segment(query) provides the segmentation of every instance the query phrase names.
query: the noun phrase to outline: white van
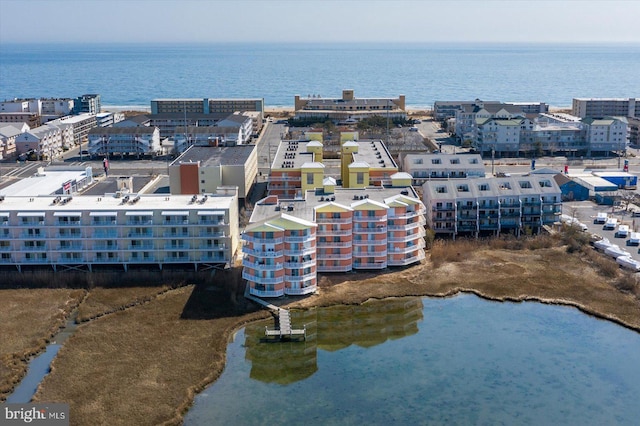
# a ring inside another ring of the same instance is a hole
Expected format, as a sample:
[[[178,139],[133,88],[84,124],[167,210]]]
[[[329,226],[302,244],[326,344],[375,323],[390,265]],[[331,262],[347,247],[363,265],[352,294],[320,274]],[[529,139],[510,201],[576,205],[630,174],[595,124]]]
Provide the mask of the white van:
[[[603,226],[603,230],[615,230],[615,229],[617,225],[617,219],[615,218],[608,218]]]
[[[608,218],[608,217],[607,213],[603,212],[599,213],[597,213],[597,215],[594,219],[594,224],[605,224]]]
[[[636,232],[631,232],[626,244],[630,246],[639,246],[640,244],[640,233]]]
[[[627,225],[620,225],[618,228],[618,229],[615,234],[615,237],[621,238],[625,238],[628,236],[629,232],[629,226]]]

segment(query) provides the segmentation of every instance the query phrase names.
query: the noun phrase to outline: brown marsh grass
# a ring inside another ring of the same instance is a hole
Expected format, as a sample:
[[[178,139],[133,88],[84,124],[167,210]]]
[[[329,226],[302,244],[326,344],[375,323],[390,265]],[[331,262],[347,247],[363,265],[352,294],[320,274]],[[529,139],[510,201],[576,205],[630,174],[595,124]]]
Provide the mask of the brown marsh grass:
[[[265,311],[260,311],[242,298],[243,285],[237,268],[203,285],[164,290],[159,286],[155,298],[147,288],[137,296],[143,302],[126,309],[111,309],[124,302],[108,292],[96,293],[92,311],[112,312],[83,323],[60,351],[36,396],[36,400],[67,402],[71,404],[72,424],[179,424],[195,394],[217,378],[224,367],[226,346],[234,331],[248,321],[271,316]],[[453,242],[436,241],[429,260],[422,264],[389,272],[323,275],[318,294],[303,298],[286,298],[275,300],[275,304],[303,309],[318,306],[362,303],[369,299],[380,299],[397,296],[451,296],[461,292],[470,292],[485,298],[501,301],[535,301],[572,306],[640,332],[640,305],[633,282],[618,268],[613,270],[604,257],[576,239],[579,250],[570,250],[564,236],[545,236],[518,242],[511,240],[460,240]]]

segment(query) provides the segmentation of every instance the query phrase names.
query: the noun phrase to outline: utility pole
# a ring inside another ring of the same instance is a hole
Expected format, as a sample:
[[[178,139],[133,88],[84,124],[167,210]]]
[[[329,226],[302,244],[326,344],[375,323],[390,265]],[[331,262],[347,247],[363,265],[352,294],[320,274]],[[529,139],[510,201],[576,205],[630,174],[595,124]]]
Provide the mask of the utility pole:
[[[495,176],[494,164],[495,156],[495,147],[492,147],[491,152],[491,165],[492,169],[491,172],[492,176]]]
[[[387,116],[386,124],[387,130],[386,128],[387,132],[386,143],[388,147],[389,145],[389,117],[390,111],[389,100],[388,98],[386,102]]]

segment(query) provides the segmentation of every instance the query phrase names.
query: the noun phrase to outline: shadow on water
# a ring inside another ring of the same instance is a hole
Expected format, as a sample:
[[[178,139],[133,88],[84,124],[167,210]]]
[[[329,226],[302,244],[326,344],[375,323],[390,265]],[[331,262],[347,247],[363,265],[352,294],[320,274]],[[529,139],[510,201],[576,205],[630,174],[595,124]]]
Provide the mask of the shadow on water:
[[[245,337],[246,359],[251,362],[250,378],[261,382],[287,385],[310,377],[318,370],[317,361],[317,350],[334,351],[353,345],[367,348],[418,333],[418,323],[423,319],[423,306],[421,298],[401,298],[381,301],[372,300],[360,305],[345,305],[297,311],[291,311],[291,321],[297,327],[305,326],[307,332],[306,339],[301,341],[265,342],[264,335],[266,326],[272,326],[273,320],[262,321],[248,325],[245,329]]]
[[[46,351],[35,357],[30,361],[27,373],[20,383],[8,397],[6,403],[28,403],[35,393],[40,383],[49,372],[51,363],[64,343],[75,331],[77,327],[76,318],[78,313],[76,309],[70,316],[65,325],[52,339],[50,344],[46,346]]]

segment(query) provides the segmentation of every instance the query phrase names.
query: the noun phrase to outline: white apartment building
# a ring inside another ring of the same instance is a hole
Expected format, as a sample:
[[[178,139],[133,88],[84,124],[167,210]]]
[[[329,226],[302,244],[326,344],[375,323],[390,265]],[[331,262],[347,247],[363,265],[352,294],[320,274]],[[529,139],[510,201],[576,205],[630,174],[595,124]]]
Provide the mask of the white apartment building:
[[[70,125],[73,130],[73,145],[78,146],[82,143],[86,142],[89,131],[97,126],[97,122],[95,114],[84,113],[77,115],[63,117],[49,122],[49,124],[60,125]]]
[[[235,188],[221,188],[218,193],[198,196],[176,195],[155,195],[118,193],[101,196],[0,196],[0,267],[23,269],[36,266],[50,266],[53,270],[78,269],[92,270],[100,265],[127,269],[134,265],[162,268],[171,265],[189,266],[197,269],[229,266],[232,262],[239,247],[237,193]]]
[[[402,157],[402,171],[408,173],[412,176],[412,184],[416,186],[420,186],[428,180],[437,179],[485,177],[485,167],[480,154],[407,154]]]
[[[585,137],[589,148],[589,155],[606,154],[610,152],[617,152],[621,153],[625,151],[628,145],[628,124],[626,118],[620,117],[612,117],[594,118],[588,117],[581,120],[585,125],[586,133]]]
[[[22,154],[27,155],[32,153],[39,158],[46,159],[52,159],[58,157],[63,151],[64,142],[70,131],[66,127],[47,124],[44,125],[34,128],[20,134],[15,137],[15,148],[18,155]]]
[[[502,232],[511,232],[518,235],[524,232],[539,233],[543,225],[553,224],[562,212],[561,191],[558,185],[552,177],[530,176],[485,178],[439,181],[428,181],[423,184],[423,201],[426,208],[426,218],[427,226],[434,230],[437,234],[450,236],[454,238],[459,235],[469,235],[477,237],[481,234],[491,234],[496,235]]]
[[[96,127],[91,130],[88,135],[88,151],[90,155],[108,156],[121,155],[152,156],[159,154],[162,150],[160,142],[160,133],[158,128],[154,127],[139,126],[137,127]]]
[[[455,133],[457,138],[462,141],[476,141],[478,134],[478,124],[483,123],[490,118],[510,120],[516,118],[524,118],[525,114],[520,106],[509,104],[503,104],[485,103],[479,100],[469,105],[463,105],[461,109],[456,110],[455,121]]]
[[[174,150],[176,154],[184,153],[190,146],[230,146],[245,145],[247,141],[243,140],[243,136],[240,127],[199,126],[191,126],[187,127],[177,127],[173,136]]]

